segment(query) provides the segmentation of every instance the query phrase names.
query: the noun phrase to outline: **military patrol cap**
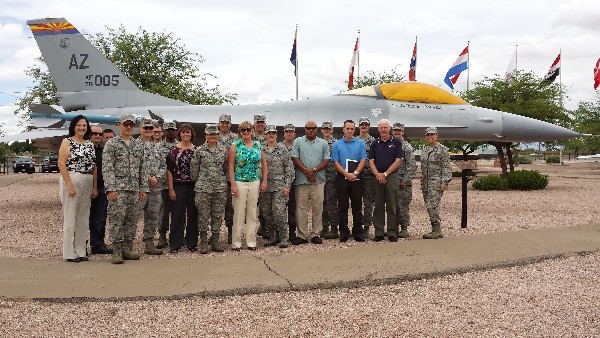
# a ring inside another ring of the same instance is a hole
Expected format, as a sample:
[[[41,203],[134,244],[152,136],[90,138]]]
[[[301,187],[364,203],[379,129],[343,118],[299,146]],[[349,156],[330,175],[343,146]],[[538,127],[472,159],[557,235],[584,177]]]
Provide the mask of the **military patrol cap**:
[[[427,128],[426,129],[426,135],[429,134],[437,134],[437,128],[435,127],[429,127]]]
[[[266,122],[266,116],[263,114],[258,114],[254,115],[254,120],[255,124],[257,122]]]
[[[267,125],[266,128],[266,132],[277,132],[277,129],[275,125]]]
[[[394,122],[392,130],[393,129],[394,130],[399,130],[404,131],[404,124],[400,123],[395,123]]]
[[[227,114],[223,114],[219,116],[219,122],[223,122],[228,121],[226,122],[231,122],[231,115]]]
[[[153,127],[154,125],[154,121],[152,119],[146,118],[142,118],[140,123],[140,127],[144,128],[145,127]]]
[[[207,135],[214,134],[218,134],[219,132],[218,127],[214,124],[207,124],[205,128],[205,132]]]
[[[176,130],[177,129],[176,124],[175,122],[170,121],[168,122],[164,122],[163,125],[163,129],[166,130],[172,129]]]
[[[286,124],[284,128],[284,131],[295,131],[295,126],[292,124]]]
[[[327,128],[332,129],[333,127],[333,123],[331,122],[323,122],[322,124],[322,128]]]
[[[370,121],[368,117],[360,117],[359,120],[359,125],[363,123],[366,123],[370,125]]]
[[[135,123],[136,119],[134,115],[130,114],[124,114],[120,116],[118,122],[121,123],[125,122],[126,121],[130,121]]]

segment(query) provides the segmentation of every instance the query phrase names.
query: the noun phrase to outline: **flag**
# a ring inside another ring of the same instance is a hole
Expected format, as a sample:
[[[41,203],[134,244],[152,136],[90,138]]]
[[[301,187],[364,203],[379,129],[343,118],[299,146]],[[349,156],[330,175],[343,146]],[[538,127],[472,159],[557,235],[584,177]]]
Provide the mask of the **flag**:
[[[359,42],[359,38],[357,38],[355,45],[351,62],[349,69],[348,89],[350,90],[353,89],[354,85],[354,68],[357,62],[358,52]]]
[[[468,53],[469,53],[468,49],[468,45],[460,54],[459,56],[448,71],[443,81],[454,91],[454,85],[458,79],[461,72],[468,69]]]
[[[290,61],[294,66],[294,75],[298,76],[297,75],[297,51],[296,47],[297,47],[296,41],[297,37],[297,29],[296,27],[295,35],[293,43],[292,52],[291,51]]]
[[[410,63],[409,76],[409,81],[416,81],[416,72],[417,52],[417,43],[415,40],[415,42],[411,59]]]
[[[515,72],[517,67],[517,51],[515,48],[515,51],[509,62],[506,72],[504,74],[504,79],[507,80],[509,79],[513,72]]]
[[[553,82],[560,73],[561,58],[561,54],[559,52],[559,54],[556,58],[542,81],[542,83],[546,83],[547,82],[549,84]]]
[[[599,58],[594,69],[594,89],[596,90],[600,84],[600,60]]]

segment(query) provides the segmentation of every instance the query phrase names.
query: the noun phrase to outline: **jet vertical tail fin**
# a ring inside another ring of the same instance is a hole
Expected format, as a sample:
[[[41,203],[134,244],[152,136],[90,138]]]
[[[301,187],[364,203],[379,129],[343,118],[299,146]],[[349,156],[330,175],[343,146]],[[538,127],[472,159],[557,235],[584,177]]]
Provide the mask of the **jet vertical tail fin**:
[[[58,94],[61,104],[66,110],[100,108],[125,107],[148,105],[164,106],[169,105],[185,105],[186,103],[142,91],[96,48],[71,24],[64,18],[47,18],[27,21],[58,90]]]

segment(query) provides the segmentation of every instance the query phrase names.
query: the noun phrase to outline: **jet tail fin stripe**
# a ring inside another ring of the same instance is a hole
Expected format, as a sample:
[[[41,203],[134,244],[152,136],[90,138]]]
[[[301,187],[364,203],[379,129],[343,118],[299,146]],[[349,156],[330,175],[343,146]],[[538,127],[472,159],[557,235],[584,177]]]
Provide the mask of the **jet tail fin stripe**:
[[[79,32],[73,25],[68,22],[60,22],[58,23],[32,24],[29,26],[34,36],[56,35],[59,34],[79,34]]]

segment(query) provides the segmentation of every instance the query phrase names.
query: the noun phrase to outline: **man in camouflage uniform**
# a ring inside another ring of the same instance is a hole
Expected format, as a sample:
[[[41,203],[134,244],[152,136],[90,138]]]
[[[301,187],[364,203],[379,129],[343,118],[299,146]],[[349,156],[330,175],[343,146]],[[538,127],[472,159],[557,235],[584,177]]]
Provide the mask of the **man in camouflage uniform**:
[[[361,181],[363,185],[362,189],[363,195],[363,238],[368,241],[369,237],[369,231],[370,227],[373,223],[373,209],[375,200],[373,190],[373,186],[375,179],[368,164],[362,171]],[[360,132],[359,137],[364,143],[368,157],[372,142],[376,141],[375,138],[369,134],[370,122],[368,117],[359,117],[359,128]]]
[[[323,218],[323,229],[321,234],[324,239],[335,239],[339,238],[339,232],[338,227],[339,223],[338,212],[338,204],[336,188],[336,183],[337,171],[332,160],[329,164],[325,171],[326,178],[325,191],[322,220]],[[333,130],[333,122],[323,122],[322,125],[321,132],[324,140],[328,142],[330,153],[331,153],[333,143],[334,143],[338,140],[332,136]]]
[[[143,237],[145,244],[144,253],[150,255],[160,255],[164,252],[154,246],[154,236],[162,215],[160,213],[162,202],[161,189],[162,191],[162,183],[166,181],[166,161],[162,160],[158,144],[153,142],[154,121],[147,118],[142,118],[139,129],[140,133],[139,141],[143,142],[145,158],[145,169],[149,190],[146,200],[140,203],[140,213],[143,213],[144,218]]]
[[[295,189],[295,185],[292,184],[290,190],[289,197],[287,205],[288,213],[287,212],[288,220],[288,225],[289,231],[288,238],[290,241],[296,239],[296,206]],[[286,124],[284,127],[284,140],[280,144],[286,147],[286,148],[291,155],[292,148],[293,144],[296,137],[295,126],[292,124]]]
[[[393,123],[393,133],[396,138],[402,142],[402,148],[404,153],[404,157],[398,169],[399,179],[398,204],[397,214],[398,218],[398,225],[401,230],[396,237],[400,238],[405,238],[409,237],[408,227],[410,226],[410,213],[409,209],[412,198],[412,179],[415,177],[417,168],[413,147],[404,139],[404,125],[400,123]]]
[[[266,129],[266,116],[263,114],[254,114],[254,123],[253,140],[259,141],[263,149],[266,145],[267,140]],[[259,227],[256,234],[264,239],[268,239],[268,235],[266,231],[266,226],[264,218],[262,213],[259,206],[258,216],[259,223]],[[259,205],[260,207],[260,196],[259,198]],[[260,171],[258,176],[261,177]]]
[[[441,221],[439,213],[440,202],[443,194],[452,178],[452,172],[448,148],[442,145],[437,142],[438,136],[436,127],[430,127],[426,129],[426,139],[427,145],[421,155],[422,176],[421,183],[421,188],[425,204],[430,220],[433,232],[423,235],[423,239],[434,239],[443,238],[441,227]]]
[[[200,228],[200,237],[201,243],[200,254],[208,254],[208,247],[207,228],[210,223],[211,237],[211,248],[213,252],[221,252],[225,251],[219,245],[220,229],[227,198],[227,182],[225,173],[227,169],[227,159],[229,148],[218,142],[219,136],[219,132],[217,126],[213,124],[206,124],[205,133],[206,142],[195,150],[191,163],[191,175],[195,183],[194,189],[195,193],[195,204],[198,210],[198,221]]]
[[[226,114],[222,114],[219,118],[219,134],[218,143],[223,146],[228,150],[233,142],[238,139],[238,135],[230,131],[231,127],[231,115]],[[228,234],[228,244],[232,244],[232,234],[233,218],[234,212],[232,202],[231,185],[230,180],[228,175],[226,175],[227,185],[227,199],[225,207],[225,224],[227,228]]]
[[[156,248],[162,249],[168,246],[167,233],[169,230],[171,204],[172,202],[169,197],[168,184],[165,180],[161,182],[161,199],[162,197],[161,209],[159,213],[161,216],[161,220],[159,228],[159,240]],[[163,130],[166,138],[160,143],[158,145],[159,152],[161,160],[166,164],[166,159],[171,149],[176,146],[177,142],[176,138],[177,132],[176,122],[163,122]]]
[[[146,171],[144,146],[142,142],[132,137],[135,124],[135,116],[128,114],[123,114],[118,121],[120,135],[113,138],[104,147],[102,167],[108,202],[108,216],[110,224],[110,235],[113,246],[112,263],[117,264],[122,264],[124,259],[139,259],[139,255],[132,252],[133,241],[135,237],[140,201],[144,201],[149,190]]]
[[[269,239],[264,246],[274,246],[279,239],[279,248],[288,248],[288,229],[286,207],[291,187],[295,174],[289,151],[286,146],[277,142],[277,130],[275,125],[270,125],[266,127],[267,137],[267,145],[263,148],[266,159],[268,170],[266,191],[260,193],[259,200],[261,213],[265,216],[266,229]]]

